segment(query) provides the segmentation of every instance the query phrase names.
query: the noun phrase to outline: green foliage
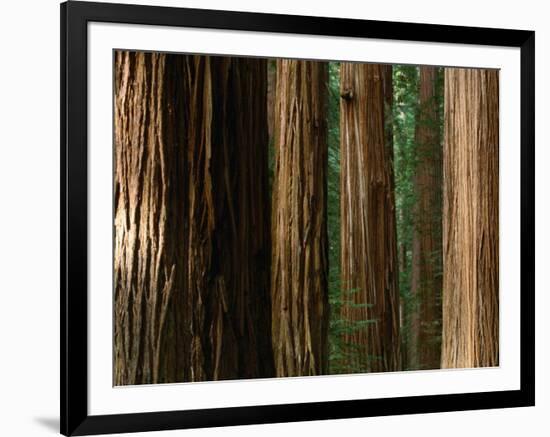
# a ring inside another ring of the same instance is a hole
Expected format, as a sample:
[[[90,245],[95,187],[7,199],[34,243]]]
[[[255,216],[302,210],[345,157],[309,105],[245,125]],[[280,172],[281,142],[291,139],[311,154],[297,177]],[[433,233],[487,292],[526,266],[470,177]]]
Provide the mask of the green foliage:
[[[399,287],[402,304],[403,324],[401,332],[402,343],[403,347],[408,344],[411,331],[411,316],[416,310],[417,304],[411,292],[412,257],[412,244],[414,225],[414,216],[413,212],[416,201],[414,186],[414,176],[418,160],[415,138],[416,119],[418,108],[418,95],[419,73],[418,67],[405,65],[394,65],[393,70],[394,104],[392,114],[394,133],[395,194],[397,217],[397,232],[399,264]]]
[[[418,126],[438,127],[443,138],[443,73],[443,67],[437,70],[434,99],[419,107],[419,67],[395,65],[393,69],[394,102],[393,113],[395,164],[395,189],[397,220],[397,233],[400,271],[399,282],[400,294],[402,301],[402,327],[401,332],[403,351],[407,350],[411,334],[411,316],[418,312],[419,303],[411,291],[412,261],[412,241],[414,231],[419,229],[419,223],[428,220],[432,221],[432,226],[441,227],[441,216],[428,217],[415,213],[417,200],[414,179],[419,161],[430,157],[425,154],[435,153],[416,143],[415,133]],[[441,252],[427,254],[438,275],[442,275]],[[436,119],[427,115],[427,108],[432,109],[434,104],[437,109]],[[417,368],[415,363],[406,360],[406,371]],[[441,324],[437,321],[432,328],[436,332],[441,332]]]

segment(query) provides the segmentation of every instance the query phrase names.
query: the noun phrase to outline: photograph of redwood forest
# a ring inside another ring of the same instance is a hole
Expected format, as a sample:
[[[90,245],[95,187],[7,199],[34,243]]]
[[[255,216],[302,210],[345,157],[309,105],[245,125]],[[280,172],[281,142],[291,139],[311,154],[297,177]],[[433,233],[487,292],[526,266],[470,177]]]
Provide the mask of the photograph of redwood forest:
[[[158,53],[114,51],[114,180],[113,184],[114,292],[113,385],[126,385],[499,366],[499,185],[499,70]]]

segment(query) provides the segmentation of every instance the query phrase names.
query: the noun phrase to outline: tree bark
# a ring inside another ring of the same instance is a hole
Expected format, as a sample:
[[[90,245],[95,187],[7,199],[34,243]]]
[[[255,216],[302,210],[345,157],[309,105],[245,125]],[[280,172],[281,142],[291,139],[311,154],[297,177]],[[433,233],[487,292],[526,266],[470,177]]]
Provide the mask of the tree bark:
[[[273,376],[273,365],[270,340],[269,262],[269,217],[263,206],[268,204],[266,90],[266,63],[262,60],[116,52],[115,144],[115,385]]]
[[[437,78],[437,67],[420,66],[419,79],[419,104],[416,120],[415,142],[416,146],[416,171],[413,179],[415,195],[414,223],[412,245],[412,263],[411,292],[414,299],[415,310],[412,314],[411,350],[409,354],[410,366],[421,369],[434,369],[440,367],[441,353],[441,299],[442,277],[442,237],[441,233],[442,207],[442,165],[438,103],[436,94]]]
[[[271,141],[273,138],[275,127],[275,92],[277,84],[276,82],[277,78],[277,70],[276,66],[277,64],[276,60],[268,60],[267,79],[267,110],[268,136]]]
[[[171,183],[179,178],[182,150],[175,141],[168,141],[167,132],[177,132],[177,124],[173,113],[161,110],[167,101],[167,92],[176,79],[166,68],[166,55],[116,52],[115,136],[115,248],[114,271],[115,295],[115,384],[135,384],[160,381],[161,360],[163,356],[162,339],[166,326],[165,321],[175,295],[183,292],[181,270],[175,263],[182,253],[183,241],[178,231],[181,224],[182,207],[177,211],[182,195],[181,186]],[[173,343],[172,348],[176,349],[178,345]]]
[[[266,98],[267,69],[265,60],[209,57],[194,57],[188,59],[192,79],[188,149],[190,164],[188,198],[191,202],[189,219],[188,264],[188,286],[193,302],[189,307],[189,315],[195,321],[191,328],[194,345],[190,367],[198,371],[190,379],[209,380],[271,376],[273,371],[270,337],[269,265],[270,229],[269,214],[264,207],[268,204],[268,164]]]
[[[326,209],[327,139],[326,107],[327,101],[327,68],[325,63],[308,61],[278,60],[276,83],[275,144],[276,156],[275,173],[273,185],[272,256],[272,268],[271,285],[273,312],[272,320],[273,346],[276,372],[277,376],[319,375],[326,372],[328,361],[327,339],[328,331],[328,249]]]
[[[498,71],[492,70],[450,68],[445,70],[445,139],[443,159],[444,182],[443,227],[443,317],[442,368],[497,366],[499,361],[499,312],[498,289],[499,265],[498,258],[499,224],[498,202],[499,84]]]
[[[341,63],[341,230],[341,269],[343,293],[342,319],[347,322],[347,330],[343,339],[348,348],[347,360],[351,371],[391,371],[400,369],[399,304],[394,184],[391,158],[392,154],[387,145],[388,139],[385,129],[384,104],[384,68],[379,65]]]

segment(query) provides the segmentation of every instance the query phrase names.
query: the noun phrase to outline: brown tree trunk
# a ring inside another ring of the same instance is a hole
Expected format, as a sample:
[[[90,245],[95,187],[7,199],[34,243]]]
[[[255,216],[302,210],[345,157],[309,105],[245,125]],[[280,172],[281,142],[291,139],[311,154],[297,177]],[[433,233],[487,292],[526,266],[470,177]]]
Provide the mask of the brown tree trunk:
[[[116,57],[115,141],[115,246],[114,272],[115,292],[115,385],[158,382],[163,355],[162,340],[166,326],[165,321],[175,295],[183,293],[182,272],[176,261],[182,255],[183,240],[179,231],[183,209],[182,187],[169,181],[176,181],[181,175],[179,164],[183,158],[182,150],[176,142],[170,141],[164,133],[178,129],[174,113],[161,110],[168,98],[167,93],[176,79],[166,68],[167,58],[164,54],[152,54],[117,52]],[[173,343],[172,348],[176,349],[178,345]]]
[[[411,292],[415,302],[415,309],[412,313],[410,367],[424,369],[440,368],[441,352],[441,330],[442,246],[441,224],[442,216],[441,193],[442,171],[439,117],[438,104],[436,96],[437,78],[437,67],[420,66],[419,79],[419,104],[416,120],[416,129],[415,136],[417,161],[414,179],[415,203],[412,248]]]
[[[276,165],[273,185],[272,256],[272,268],[271,285],[273,312],[272,325],[274,358],[277,376],[319,375],[327,371],[328,298],[328,247],[326,214],[327,130],[326,114],[327,94],[327,67],[325,63],[305,61],[281,60],[277,62],[277,79],[275,129]]]
[[[341,270],[343,293],[342,317],[347,323],[348,332],[344,334],[344,343],[348,345],[348,363],[350,370],[371,372],[400,370],[398,269],[397,258],[395,209],[391,155],[386,144],[388,138],[385,133],[383,68],[379,65],[341,63],[341,70],[341,230]]]
[[[385,137],[386,151],[391,164],[390,166],[390,170],[392,174],[391,181],[393,187],[395,184],[395,179],[393,175],[394,147],[393,136],[393,124],[391,121],[393,106],[393,65],[385,64],[380,65],[382,77],[382,81],[384,97],[384,115]]]
[[[197,371],[190,379],[205,380],[244,377],[271,376],[273,371],[270,338],[269,261],[270,231],[267,169],[268,165],[266,95],[267,72],[265,60],[209,57],[188,57],[187,61],[192,83],[190,90],[190,117],[187,149],[189,154],[189,186],[188,197],[190,201],[189,236],[187,252],[188,288],[193,301],[188,307],[193,339],[191,368]]]
[[[499,361],[499,313],[498,290],[499,265],[498,258],[499,221],[498,204],[499,82],[497,70],[491,70],[450,68],[445,70],[445,139],[443,159],[444,182],[443,229],[443,317],[442,368],[497,366]]]
[[[267,87],[267,106],[268,132],[268,136],[270,140],[273,138],[275,126],[275,103],[277,79],[277,70],[276,66],[277,64],[276,60],[268,60]]]
[[[263,60],[118,52],[116,56],[115,163],[115,385],[272,376],[273,368],[270,339],[269,261],[269,217],[263,206],[268,204],[267,166],[266,70]]]
[[[394,93],[393,84],[393,66],[390,64],[380,64],[384,96],[384,112],[385,140],[388,169],[390,173],[390,189],[393,207],[396,212],[393,215],[393,233],[395,236],[395,250],[397,258],[396,276],[397,287],[399,291],[399,273],[404,270],[406,263],[406,246],[404,241],[399,245],[397,240],[397,213],[395,197],[395,176],[394,172],[395,154],[394,147],[393,108]],[[398,290],[397,295],[398,302],[397,306],[398,316],[398,332],[401,333],[404,322],[404,302]],[[400,344],[399,350],[400,356],[398,370],[404,369],[405,363],[407,359],[406,349],[404,346],[404,338],[400,334],[399,338]]]

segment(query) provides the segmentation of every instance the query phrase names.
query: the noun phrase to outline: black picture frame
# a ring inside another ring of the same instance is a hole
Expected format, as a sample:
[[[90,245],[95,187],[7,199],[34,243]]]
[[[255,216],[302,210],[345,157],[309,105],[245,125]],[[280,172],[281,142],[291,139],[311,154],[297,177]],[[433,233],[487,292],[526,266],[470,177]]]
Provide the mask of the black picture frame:
[[[267,14],[69,1],[61,5],[61,327],[61,433],[68,435],[83,435],[298,421],[530,406],[535,403],[535,379],[534,224],[534,154],[535,33],[531,31],[466,27]],[[88,22],[104,22],[301,34],[517,47],[521,49],[521,276],[521,386],[520,390],[308,403],[108,415],[88,415],[87,342],[88,327],[87,312],[87,240],[88,218],[87,203],[88,185],[87,152],[87,27]]]

